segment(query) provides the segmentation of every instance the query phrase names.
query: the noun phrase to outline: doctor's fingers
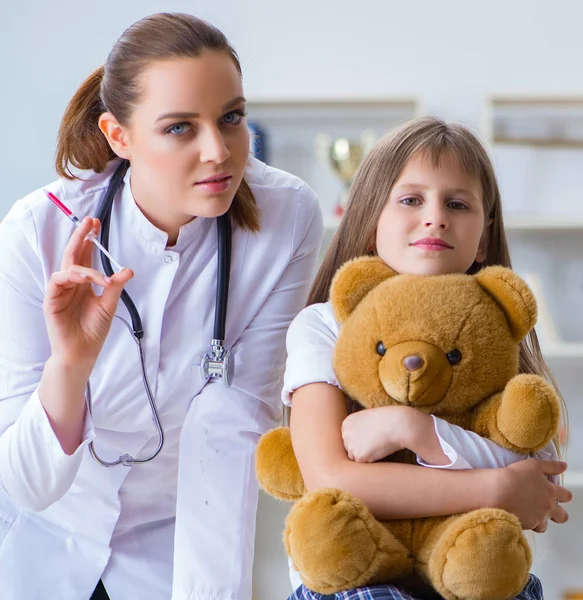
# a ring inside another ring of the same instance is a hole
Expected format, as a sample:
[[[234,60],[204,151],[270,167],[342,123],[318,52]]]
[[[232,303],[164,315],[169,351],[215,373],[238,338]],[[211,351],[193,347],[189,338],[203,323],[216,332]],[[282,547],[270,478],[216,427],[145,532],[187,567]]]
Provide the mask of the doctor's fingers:
[[[80,259],[78,264],[87,267],[92,267],[93,254],[96,250],[96,246],[89,240],[84,239],[81,249],[81,254]],[[99,234],[101,229],[101,225],[99,220],[93,217],[92,222],[92,226],[90,229],[90,233],[92,230],[94,234],[99,237]]]
[[[45,300],[50,300],[59,297],[64,290],[67,290],[90,283],[94,283],[103,287],[110,285],[110,281],[101,273],[95,270],[77,265],[68,269],[55,272],[51,275],[47,289]]]
[[[109,314],[114,314],[124,286],[134,275],[133,270],[125,268],[113,275],[110,279],[108,286],[105,287],[101,296],[101,305]]]
[[[99,221],[86,216],[74,231],[65,248],[61,264],[61,270],[64,271],[73,265],[80,264],[84,266],[91,266],[92,243],[84,238],[96,227],[99,228]]]

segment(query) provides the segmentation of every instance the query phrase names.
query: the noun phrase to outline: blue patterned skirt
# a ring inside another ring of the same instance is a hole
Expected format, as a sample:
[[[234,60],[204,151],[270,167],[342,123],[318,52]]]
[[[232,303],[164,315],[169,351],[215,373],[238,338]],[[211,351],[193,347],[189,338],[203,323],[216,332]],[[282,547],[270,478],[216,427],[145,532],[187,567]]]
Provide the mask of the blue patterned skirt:
[[[329,595],[325,595],[313,592],[302,585],[287,600],[416,600],[414,597],[392,585],[379,585],[362,587]],[[544,600],[541,582],[535,576],[531,574],[530,578],[522,592],[514,600]]]

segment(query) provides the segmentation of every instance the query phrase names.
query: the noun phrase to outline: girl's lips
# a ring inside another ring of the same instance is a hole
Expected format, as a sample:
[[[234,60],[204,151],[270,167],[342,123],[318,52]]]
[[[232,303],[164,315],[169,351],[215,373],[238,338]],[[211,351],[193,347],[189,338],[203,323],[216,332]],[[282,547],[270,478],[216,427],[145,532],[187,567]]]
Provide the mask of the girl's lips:
[[[417,241],[412,244],[414,246],[421,249],[435,251],[440,251],[449,249],[453,249],[453,247],[442,240],[437,238],[425,238]]]

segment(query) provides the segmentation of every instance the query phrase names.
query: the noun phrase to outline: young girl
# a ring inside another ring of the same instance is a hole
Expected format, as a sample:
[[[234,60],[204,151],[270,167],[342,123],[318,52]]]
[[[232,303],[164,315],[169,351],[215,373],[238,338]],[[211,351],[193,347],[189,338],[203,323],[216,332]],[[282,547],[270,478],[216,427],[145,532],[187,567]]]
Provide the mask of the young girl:
[[[307,185],[295,177],[250,158],[240,62],[224,35],[211,25],[188,14],[156,14],[142,19],[124,32],[107,59],[80,87],[66,110],[59,133],[57,159],[58,180],[16,202],[0,227],[0,597],[13,600],[171,600],[250,600],[258,489],[252,463],[258,437],[277,422],[287,326],[305,303],[323,231],[317,198]],[[94,215],[103,214],[101,240],[125,269],[113,274],[86,236],[101,225]],[[46,198],[48,190],[83,220],[78,229]]]
[[[482,145],[466,128],[427,117],[408,122],[380,141],[364,160],[354,180],[346,212],[317,275],[307,306],[292,323],[287,336],[288,355],[282,400],[293,407],[290,426],[294,450],[308,490],[328,487],[346,490],[363,500],[377,517],[385,519],[424,517],[453,514],[483,507],[500,507],[516,514],[525,528],[544,532],[548,518],[562,524],[569,517],[559,502],[569,502],[571,493],[548,479],[563,472],[567,465],[555,460],[517,460],[518,456],[503,451],[492,442],[407,407],[389,407],[363,411],[349,416],[346,400],[332,369],[332,353],[339,328],[327,299],[331,281],[339,266],[359,255],[378,255],[397,272],[421,275],[475,272],[489,264],[511,265],[503,225],[499,191],[492,165]],[[520,348],[520,371],[549,375],[533,331]],[[336,599],[376,599],[413,598],[392,586],[375,586],[336,594]],[[386,462],[369,464],[401,448],[411,449],[424,459],[424,466],[440,466],[441,470]],[[542,598],[540,583],[533,576],[519,598]],[[301,585],[291,599],[323,598]],[[557,457],[548,446],[545,457]]]

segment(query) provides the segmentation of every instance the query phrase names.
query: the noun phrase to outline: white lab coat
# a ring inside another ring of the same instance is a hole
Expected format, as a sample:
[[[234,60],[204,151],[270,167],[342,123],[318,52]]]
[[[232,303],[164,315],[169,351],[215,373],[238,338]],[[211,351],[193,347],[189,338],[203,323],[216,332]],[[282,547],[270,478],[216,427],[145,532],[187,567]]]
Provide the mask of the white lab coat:
[[[125,326],[116,318],[90,378],[93,395],[93,418],[87,416],[83,443],[72,456],[65,455],[53,433],[36,391],[50,348],[41,306],[49,277],[58,268],[73,226],[39,190],[17,202],[0,226],[0,598],[8,600],[87,600],[101,577],[112,600],[250,600],[257,496],[253,451],[260,435],[278,422],[287,326],[303,306],[312,277],[323,232],[322,217],[315,194],[302,180],[251,159],[245,175],[261,210],[261,231],[254,235],[234,227],[226,338],[236,364],[232,388],[214,382],[206,384],[199,372],[200,360],[212,339],[215,301],[217,253],[216,220],[199,218],[182,227],[176,246],[166,249],[167,237],[144,217],[133,200],[128,176],[113,206],[109,248],[116,259],[136,273],[126,287],[142,317],[148,375],[166,433],[165,449],[152,462],[132,467],[103,468],[90,457],[87,445],[92,438],[100,457],[110,461],[121,454],[144,455],[154,449],[159,441],[143,386],[135,343]],[[88,181],[58,181],[48,186],[77,216],[94,215],[116,164],[112,162],[104,174],[82,174]],[[129,318],[121,301],[116,314]]]

